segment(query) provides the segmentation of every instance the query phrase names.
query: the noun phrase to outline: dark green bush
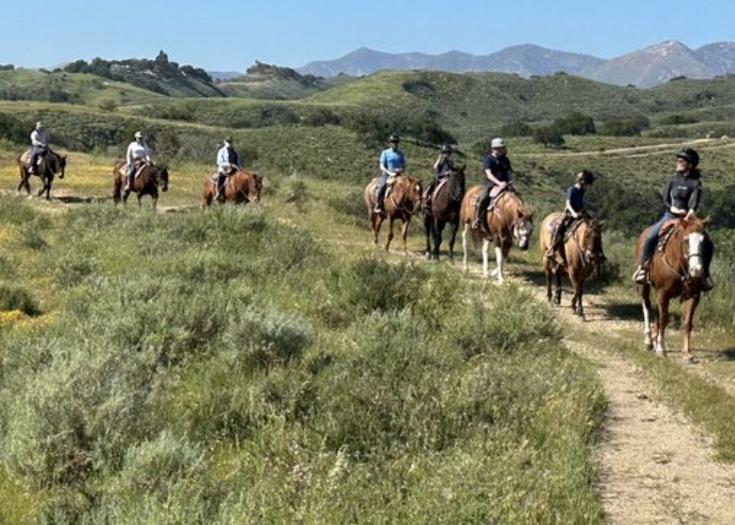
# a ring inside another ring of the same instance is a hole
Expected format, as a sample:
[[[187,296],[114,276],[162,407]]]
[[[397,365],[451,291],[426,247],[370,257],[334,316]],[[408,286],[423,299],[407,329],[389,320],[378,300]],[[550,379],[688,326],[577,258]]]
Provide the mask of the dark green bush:
[[[0,311],[20,310],[27,315],[33,316],[40,314],[40,308],[33,296],[26,288],[20,285],[16,285],[0,283]]]

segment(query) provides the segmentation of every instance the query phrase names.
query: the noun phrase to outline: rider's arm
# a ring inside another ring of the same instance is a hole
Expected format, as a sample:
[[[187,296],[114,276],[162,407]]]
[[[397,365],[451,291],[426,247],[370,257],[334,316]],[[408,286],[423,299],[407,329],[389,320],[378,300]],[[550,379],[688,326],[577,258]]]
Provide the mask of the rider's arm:
[[[699,206],[701,195],[701,181],[697,180],[694,190],[691,195],[688,202],[688,207],[689,209],[687,215],[691,216],[695,214]]]
[[[566,210],[570,213],[573,218],[577,219],[579,215],[579,213],[572,208],[571,202],[568,198],[566,201]]]
[[[487,178],[488,179],[492,182],[497,185],[501,185],[505,183],[499,180],[495,177],[490,169],[485,169],[484,172]]]
[[[146,146],[144,146],[145,154],[145,159],[147,163],[151,163],[151,153],[149,148],[146,144]]]
[[[441,154],[436,161],[433,166],[435,173],[440,173],[439,170],[441,164],[442,164],[443,157]]]
[[[132,165],[133,161],[133,146],[131,143],[128,147],[126,155],[126,162],[128,166]]]

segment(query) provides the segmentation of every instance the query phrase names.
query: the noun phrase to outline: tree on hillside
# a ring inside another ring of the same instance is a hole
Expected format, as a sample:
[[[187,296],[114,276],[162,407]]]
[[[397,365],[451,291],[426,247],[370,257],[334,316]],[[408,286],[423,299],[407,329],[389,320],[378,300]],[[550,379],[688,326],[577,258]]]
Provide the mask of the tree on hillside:
[[[572,112],[566,116],[555,120],[554,124],[562,134],[577,135],[595,134],[597,131],[592,117],[579,112]]]
[[[516,120],[502,126],[499,132],[500,136],[509,137],[519,137],[528,136],[532,135],[533,130],[528,124],[520,120]]]
[[[533,138],[535,142],[543,144],[546,147],[558,147],[564,144],[565,142],[563,135],[560,129],[554,125],[547,126],[536,128],[533,132]]]

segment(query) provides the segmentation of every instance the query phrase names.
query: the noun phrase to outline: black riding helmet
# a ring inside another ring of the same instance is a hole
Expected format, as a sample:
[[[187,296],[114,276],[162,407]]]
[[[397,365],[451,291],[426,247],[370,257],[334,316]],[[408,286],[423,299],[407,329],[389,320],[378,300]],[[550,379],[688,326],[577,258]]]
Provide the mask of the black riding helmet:
[[[449,154],[453,152],[453,150],[451,146],[446,144],[442,146],[440,152]]]
[[[684,159],[688,163],[692,165],[692,167],[696,168],[698,164],[700,159],[699,155],[695,149],[689,148],[684,148],[679,152],[677,153],[676,157]]]
[[[595,182],[595,177],[593,173],[587,170],[583,170],[576,175],[576,181],[582,181],[585,185],[589,185]]]
[[[400,143],[400,139],[399,135],[395,134],[392,134],[389,138],[389,143],[393,143],[397,144]]]

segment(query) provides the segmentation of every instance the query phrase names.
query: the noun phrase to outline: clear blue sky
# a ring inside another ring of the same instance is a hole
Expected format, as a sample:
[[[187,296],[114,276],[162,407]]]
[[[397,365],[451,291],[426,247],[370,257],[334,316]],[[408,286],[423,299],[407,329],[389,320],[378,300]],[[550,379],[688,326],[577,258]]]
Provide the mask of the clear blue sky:
[[[608,58],[664,40],[676,39],[693,48],[711,42],[735,39],[735,0],[617,0],[613,1],[575,0],[383,0],[248,1],[146,0],[140,2],[72,0],[1,1],[2,24],[0,34],[0,62],[26,66],[53,66],[78,58],[107,58],[152,57],[163,48],[172,60],[214,70],[242,71],[256,60],[296,67],[312,60],[333,59],[362,46],[390,52],[418,51],[437,53],[454,49],[484,55],[510,45],[528,43]]]

